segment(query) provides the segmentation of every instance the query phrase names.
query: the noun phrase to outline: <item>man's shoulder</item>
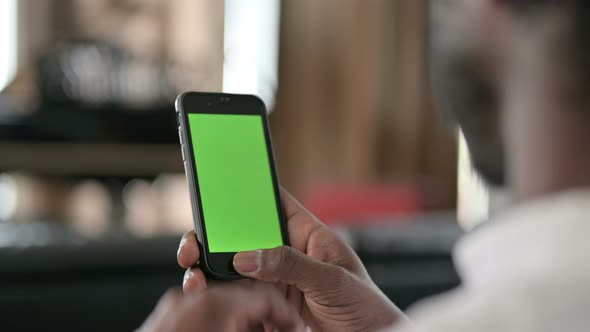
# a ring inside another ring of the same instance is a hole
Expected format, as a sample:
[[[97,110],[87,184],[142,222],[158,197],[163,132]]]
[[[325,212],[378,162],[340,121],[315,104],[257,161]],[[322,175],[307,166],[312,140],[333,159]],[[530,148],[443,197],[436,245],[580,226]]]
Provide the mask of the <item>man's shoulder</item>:
[[[586,239],[590,232],[590,193],[573,193],[539,201],[509,213],[493,224],[462,240],[455,253],[459,271],[464,283],[460,288],[418,305],[409,312],[421,332],[461,332],[466,331],[491,332],[504,331],[511,332],[588,331],[590,327],[590,315],[584,312],[590,307],[590,262],[585,255],[590,249],[590,242]]]
[[[421,332],[499,332],[520,332],[587,331],[590,327],[590,315],[584,312],[590,307],[590,287],[586,286],[586,282],[575,278],[565,279],[538,278],[527,282],[523,280],[516,280],[512,283],[502,283],[474,289],[463,287],[416,305],[408,313],[411,319]]]

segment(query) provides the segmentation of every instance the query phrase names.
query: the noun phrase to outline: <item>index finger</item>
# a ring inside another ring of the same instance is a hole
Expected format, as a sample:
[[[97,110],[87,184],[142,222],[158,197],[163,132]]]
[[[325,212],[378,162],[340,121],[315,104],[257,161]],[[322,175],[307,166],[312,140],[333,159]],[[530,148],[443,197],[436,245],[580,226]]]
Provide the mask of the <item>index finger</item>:
[[[177,254],[177,260],[180,266],[186,269],[196,265],[200,258],[200,252],[195,233],[194,231],[189,231],[182,236]]]
[[[281,188],[281,196],[284,210],[287,221],[287,225],[291,246],[301,251],[305,251],[309,237],[313,231],[321,227],[325,227],[325,225],[320,221],[310,212],[306,209],[291,195],[285,190]]]

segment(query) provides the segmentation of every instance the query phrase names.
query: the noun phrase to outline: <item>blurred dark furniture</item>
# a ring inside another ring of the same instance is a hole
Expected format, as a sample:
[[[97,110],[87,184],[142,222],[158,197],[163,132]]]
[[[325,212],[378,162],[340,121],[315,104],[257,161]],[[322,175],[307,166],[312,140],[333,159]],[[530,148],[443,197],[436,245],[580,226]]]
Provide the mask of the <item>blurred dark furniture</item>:
[[[404,221],[396,220],[392,226],[376,226],[353,231],[352,236],[353,245],[374,281],[384,292],[391,299],[401,308],[405,309],[420,299],[449,290],[459,285],[460,281],[452,261],[451,254],[454,245],[463,232],[458,225],[454,213],[442,213],[410,218]],[[383,224],[383,220],[378,223]]]
[[[132,331],[140,325],[154,307],[157,300],[166,289],[181,285],[183,273],[174,260],[178,242],[177,237],[149,240],[120,240],[98,243],[55,245],[25,249],[0,249],[0,323],[3,331]]]
[[[176,265],[175,257],[178,241],[178,237],[166,237],[149,240],[141,240],[130,238],[118,238],[96,242],[89,242],[68,234],[60,237],[59,231],[49,234],[56,241],[47,241],[41,246],[18,247],[24,237],[21,233],[19,242],[11,243],[3,241],[4,248],[0,250],[0,325],[4,331],[56,330],[67,331],[129,331],[137,328],[152,310],[160,295],[168,288],[181,285],[183,271]],[[451,216],[430,216],[428,221],[419,221],[400,226],[348,231],[342,233],[356,248],[376,283],[402,308],[430,295],[436,294],[456,286],[459,282],[450,258],[450,249],[461,232],[453,221]],[[8,224],[0,228],[3,234],[7,234]],[[31,226],[15,225],[22,228]]]

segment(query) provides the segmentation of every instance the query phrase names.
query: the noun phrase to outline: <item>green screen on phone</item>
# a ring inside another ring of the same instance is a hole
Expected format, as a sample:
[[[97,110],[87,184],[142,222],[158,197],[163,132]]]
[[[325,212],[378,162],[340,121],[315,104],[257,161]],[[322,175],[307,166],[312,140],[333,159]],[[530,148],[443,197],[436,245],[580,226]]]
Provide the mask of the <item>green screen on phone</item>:
[[[214,253],[224,253],[274,248],[283,245],[268,150],[267,149],[262,115],[189,114],[189,128],[192,139],[192,146],[196,165],[198,182],[209,252]]]

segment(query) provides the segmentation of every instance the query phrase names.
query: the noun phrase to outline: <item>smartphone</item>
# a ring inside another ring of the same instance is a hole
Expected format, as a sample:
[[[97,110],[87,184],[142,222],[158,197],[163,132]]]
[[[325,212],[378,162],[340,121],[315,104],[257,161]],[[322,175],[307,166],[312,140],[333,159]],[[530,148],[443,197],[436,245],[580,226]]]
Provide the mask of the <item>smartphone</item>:
[[[285,218],[282,206],[265,105],[257,96],[188,92],[177,97],[176,108],[182,156],[190,193],[196,233],[201,246],[200,266],[207,277],[218,280],[229,280],[242,278],[233,268],[233,257],[237,252],[273,248],[289,244]]]

